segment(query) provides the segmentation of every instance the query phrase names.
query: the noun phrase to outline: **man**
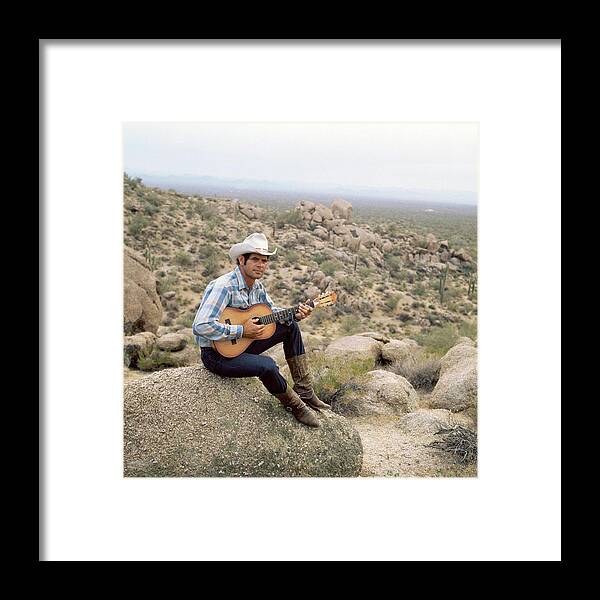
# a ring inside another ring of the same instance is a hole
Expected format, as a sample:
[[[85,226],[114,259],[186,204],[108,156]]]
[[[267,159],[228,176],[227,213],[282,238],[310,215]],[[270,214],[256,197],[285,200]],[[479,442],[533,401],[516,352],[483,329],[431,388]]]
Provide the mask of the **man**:
[[[316,416],[308,407],[317,410],[330,407],[319,399],[314,392],[300,329],[297,322],[307,318],[313,310],[309,305],[300,304],[298,312],[284,323],[277,322],[275,333],[267,339],[253,341],[243,353],[233,358],[222,357],[212,346],[212,342],[223,339],[258,338],[265,327],[249,319],[242,325],[233,325],[217,322],[225,307],[245,308],[258,303],[265,303],[273,310],[279,310],[274,304],[260,280],[268,268],[269,256],[274,255],[277,250],[269,251],[267,238],[261,233],[253,233],[242,242],[232,246],[229,252],[230,257],[237,265],[235,269],[210,282],[205,291],[192,326],[197,342],[201,349],[201,359],[206,368],[217,374],[228,377],[242,377],[257,376],[269,392],[278,398],[283,405],[290,408],[296,419],[307,426],[319,427],[320,423]],[[289,387],[272,358],[260,354],[282,341],[284,352],[294,383],[293,389]]]

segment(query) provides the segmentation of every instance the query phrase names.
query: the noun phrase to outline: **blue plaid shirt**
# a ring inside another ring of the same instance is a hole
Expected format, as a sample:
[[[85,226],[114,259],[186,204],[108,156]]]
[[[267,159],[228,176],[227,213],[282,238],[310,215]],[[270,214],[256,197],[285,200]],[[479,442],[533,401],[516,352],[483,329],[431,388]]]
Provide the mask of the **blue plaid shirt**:
[[[196,340],[200,347],[212,347],[212,341],[227,339],[240,339],[243,335],[243,325],[229,325],[216,321],[226,307],[245,308],[258,303],[266,303],[273,311],[282,310],[275,306],[262,283],[258,280],[249,288],[238,265],[232,272],[227,273],[212,281],[208,284],[194,319],[192,327]],[[292,317],[287,322],[291,323]]]

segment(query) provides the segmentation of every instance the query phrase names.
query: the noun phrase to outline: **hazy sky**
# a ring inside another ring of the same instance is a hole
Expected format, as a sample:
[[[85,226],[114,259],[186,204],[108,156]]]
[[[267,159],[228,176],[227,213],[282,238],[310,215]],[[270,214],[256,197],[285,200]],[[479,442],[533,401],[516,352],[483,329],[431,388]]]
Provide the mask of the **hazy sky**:
[[[124,170],[151,175],[205,175],[219,177],[368,186],[394,187],[477,192],[479,129],[478,123],[125,123],[123,127],[124,141]]]

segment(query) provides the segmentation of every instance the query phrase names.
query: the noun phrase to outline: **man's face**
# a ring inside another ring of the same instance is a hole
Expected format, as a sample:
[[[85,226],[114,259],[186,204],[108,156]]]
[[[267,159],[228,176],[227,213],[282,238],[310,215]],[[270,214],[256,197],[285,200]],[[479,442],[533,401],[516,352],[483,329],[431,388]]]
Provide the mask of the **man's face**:
[[[240,257],[240,267],[246,276],[254,279],[258,279],[262,277],[268,268],[268,256],[264,256],[259,254],[253,253],[248,258],[244,265],[244,257]]]

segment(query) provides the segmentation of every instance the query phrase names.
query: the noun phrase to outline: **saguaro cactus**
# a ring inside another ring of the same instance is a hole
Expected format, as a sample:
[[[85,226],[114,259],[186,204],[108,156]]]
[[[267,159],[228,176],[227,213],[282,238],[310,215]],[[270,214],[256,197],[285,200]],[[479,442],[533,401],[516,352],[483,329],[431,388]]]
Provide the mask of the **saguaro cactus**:
[[[157,262],[155,257],[148,246],[146,246],[144,252],[144,258],[145,258],[150,270],[153,271],[156,269]]]
[[[468,290],[467,294],[469,299],[471,299],[475,291],[476,282],[476,278],[474,274],[470,272],[468,279]]]
[[[446,287],[446,283],[447,277],[449,270],[449,264],[446,264],[446,267],[444,271],[440,273],[439,282],[439,286],[440,304],[443,304],[444,298],[444,294]]]

